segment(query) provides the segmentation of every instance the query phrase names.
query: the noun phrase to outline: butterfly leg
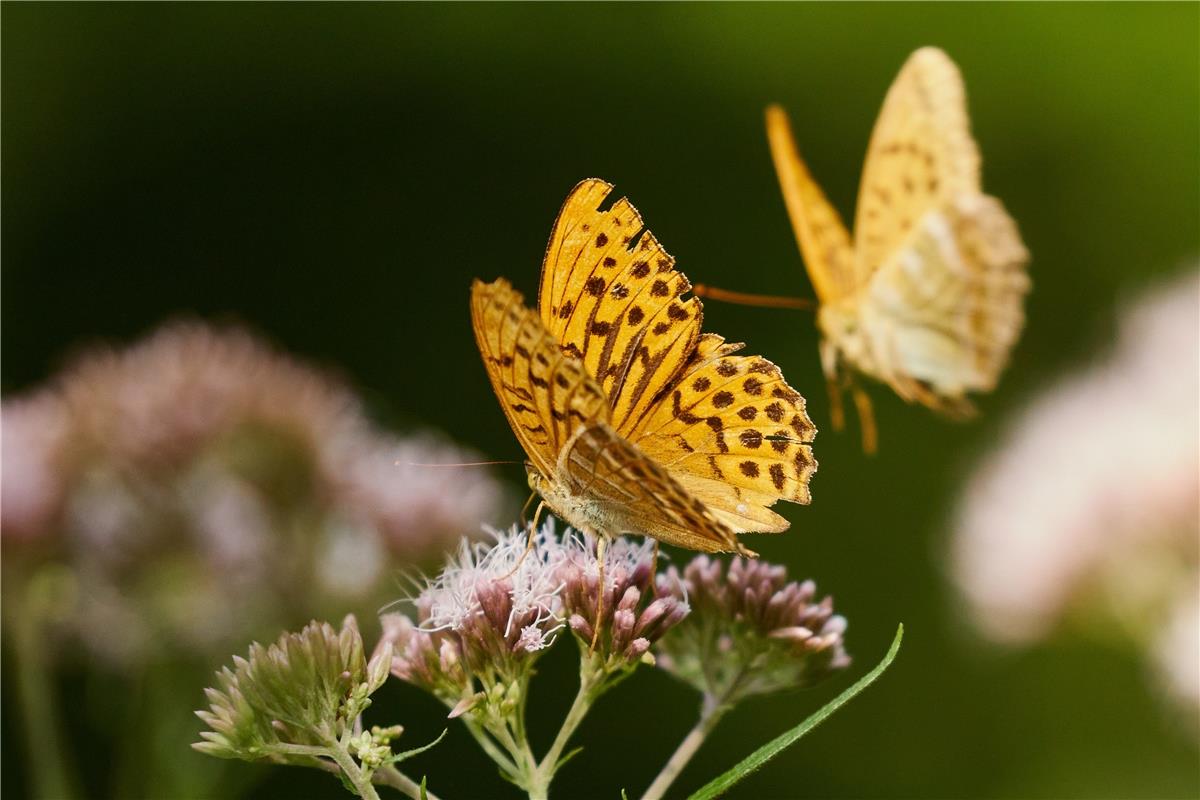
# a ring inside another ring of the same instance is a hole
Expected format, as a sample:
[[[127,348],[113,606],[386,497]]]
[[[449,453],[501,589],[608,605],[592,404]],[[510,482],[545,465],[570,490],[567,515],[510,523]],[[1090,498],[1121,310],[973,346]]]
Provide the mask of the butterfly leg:
[[[830,404],[830,408],[831,426],[834,431],[841,431],[845,426],[845,420],[842,393],[842,387],[840,381],[837,377],[827,377],[826,383]]]
[[[838,366],[838,356],[836,347],[830,339],[822,338],[819,347],[821,366],[826,379],[826,384],[830,405],[831,428],[835,431],[841,431],[845,425],[845,420],[842,393],[847,382],[843,375],[839,375]]]
[[[511,578],[519,569],[525,559],[534,548],[536,540],[538,522],[546,503],[542,500],[537,507],[532,522],[529,527],[527,533],[527,545],[525,550],[514,566],[502,579]]]
[[[530,494],[522,507],[520,514],[520,519],[524,525],[526,518],[526,514],[533,501],[538,496],[536,491]]]
[[[870,398],[866,391],[855,384],[852,388],[852,395],[860,421],[863,453],[867,455],[874,455],[877,451],[877,430],[873,408]]]
[[[655,538],[654,543],[653,556],[650,574],[650,588],[655,597],[657,597],[657,584],[656,579],[659,556],[659,542]]]
[[[597,610],[596,617],[593,627],[593,634],[589,649],[590,653],[595,651],[604,614],[604,601],[606,592],[605,579],[605,559],[608,541],[608,537],[600,534],[597,538],[597,557],[598,573],[597,596]]]

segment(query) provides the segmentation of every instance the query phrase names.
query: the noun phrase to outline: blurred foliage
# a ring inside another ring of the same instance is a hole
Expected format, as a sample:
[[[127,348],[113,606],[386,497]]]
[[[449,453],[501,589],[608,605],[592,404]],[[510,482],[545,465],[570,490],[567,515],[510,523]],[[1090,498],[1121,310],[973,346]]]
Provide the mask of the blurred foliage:
[[[908,52],[924,44],[941,45],[962,67],[984,160],[984,184],[1016,217],[1033,257],[1028,327],[998,393],[982,400],[983,419],[966,427],[946,423],[875,388],[882,454],[865,460],[856,433],[819,435],[813,506],[783,508],[794,529],[750,546],[834,592],[849,622],[848,649],[865,665],[879,660],[899,620],[910,635],[890,678],[729,795],[733,797],[1185,797],[1200,793],[1194,741],[1147,691],[1135,656],[1067,638],[1021,655],[993,653],[965,631],[942,573],[946,521],[965,473],[1011,411],[1052,377],[1107,346],[1117,301],[1195,256],[1200,245],[1200,7],[1195,4],[862,5],[5,5],[2,35],[3,391],[11,393],[47,377],[67,349],[99,336],[128,339],[178,310],[245,320],[297,353],[339,366],[367,393],[379,417],[398,424],[431,423],[501,459],[520,457],[475,354],[466,312],[469,278],[505,275],[532,294],[547,232],[563,196],[580,177],[600,175],[629,195],[690,278],[752,291],[809,293],[765,149],[761,113],[770,100],[787,105],[809,164],[844,214],[852,210],[863,151],[883,94]],[[648,675],[601,703],[580,733],[587,748],[559,778],[563,796],[596,796],[620,748],[619,786],[644,787],[694,719],[693,695],[664,676]],[[800,314],[708,304],[706,327],[768,355],[808,397],[818,427],[829,426],[811,320]],[[855,678],[738,710],[718,730],[678,785],[695,787],[818,707]],[[103,718],[105,681],[60,675],[71,738],[92,742],[83,775],[90,794],[107,795],[131,765],[114,763]],[[514,796],[454,727],[443,744],[412,762],[441,796]],[[377,693],[376,720],[401,721],[418,741],[431,739],[444,727],[444,708],[404,686],[389,684]],[[540,689],[562,696],[531,721],[534,738],[551,734],[575,687],[565,650],[546,659]],[[344,796],[336,782],[285,769],[266,775],[253,796]],[[19,797],[26,787],[5,669],[3,791]],[[201,704],[203,678],[164,675],[128,703],[165,691]],[[184,748],[155,755],[181,776],[214,763]]]

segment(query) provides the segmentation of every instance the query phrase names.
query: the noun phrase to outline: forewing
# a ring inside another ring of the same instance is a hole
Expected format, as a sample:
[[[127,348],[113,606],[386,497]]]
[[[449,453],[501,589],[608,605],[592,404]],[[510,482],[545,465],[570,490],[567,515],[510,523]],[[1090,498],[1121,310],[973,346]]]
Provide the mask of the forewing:
[[[682,486],[705,503],[716,517],[736,531],[776,532],[786,529],[788,522],[768,508],[780,499],[806,504],[810,501],[809,480],[817,466],[811,446],[816,430],[806,413],[804,398],[789,386],[777,366],[760,357],[731,355],[740,345],[724,345],[719,337],[708,334],[680,378],[672,384],[652,412],[630,434],[631,442],[669,471]]]
[[[635,533],[651,536],[669,544],[706,552],[736,552],[752,556],[736,539],[729,527],[716,520],[702,501],[690,494],[664,469],[608,425],[599,423],[580,430],[565,454],[559,476],[572,493],[590,500],[607,511],[614,529],[603,532],[608,534]]]
[[[857,285],[864,287],[872,275],[900,248],[927,212],[939,208],[956,196],[979,193],[979,153],[970,132],[963,82],[956,66],[943,51],[928,46],[915,52],[906,62],[888,92],[870,140],[860,188],[854,231]]]
[[[770,106],[766,113],[766,125],[771,153],[789,217],[811,281],[821,303],[830,303],[854,293],[856,287],[853,251],[849,235],[841,218],[811,175],[798,150],[786,112],[780,106]]]
[[[495,393],[513,430],[529,457],[543,475],[552,475],[561,449],[579,425],[607,421],[610,412],[604,394],[579,361],[563,353],[556,340],[544,327],[538,314],[524,305],[523,297],[504,279],[489,284],[476,280],[472,286],[471,309],[475,337]]]
[[[544,260],[539,297],[541,321],[567,352],[577,354],[609,398],[613,424],[620,432],[636,422],[691,356],[700,334],[702,311],[697,299],[682,300],[680,296],[691,288],[686,276],[674,269],[674,259],[643,226],[641,217],[625,197],[606,210],[600,210],[613,187],[597,178],[580,182],[567,199],[555,223]]]
[[[997,199],[979,194],[960,197],[942,210],[926,212],[908,243],[882,266],[864,294],[860,308],[860,321],[880,364],[882,375],[903,398],[951,413],[969,408],[965,394],[993,389],[1023,325],[1023,300],[1030,284],[1025,268],[1028,258],[1015,224]]]

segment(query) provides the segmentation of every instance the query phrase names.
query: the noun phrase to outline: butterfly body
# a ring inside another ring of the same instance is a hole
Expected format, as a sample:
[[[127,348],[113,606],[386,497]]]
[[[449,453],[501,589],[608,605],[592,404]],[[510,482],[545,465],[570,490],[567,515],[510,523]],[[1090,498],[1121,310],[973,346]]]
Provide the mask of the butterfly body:
[[[954,63],[940,50],[925,47],[910,56],[889,91],[872,135],[861,184],[853,238],[801,159],[785,113],[776,106],[767,111],[767,124],[771,150],[793,227],[820,304],[816,323],[822,335],[822,364],[832,387],[846,384],[845,368],[886,383],[903,398],[952,415],[970,413],[968,394],[993,390],[1023,324],[1023,298],[1028,289],[1027,254],[1015,224],[999,201],[981,191],[978,150],[970,134],[961,77]]]
[[[691,287],[624,197],[605,211],[599,209],[612,187],[595,179],[581,182],[569,196],[554,226],[544,263],[538,309],[530,309],[506,281],[474,282],[471,307],[476,340],[501,407],[530,459],[529,484],[555,513],[574,527],[606,537],[635,532],[690,549],[747,553],[735,533],[785,531],[788,522],[768,508],[779,499],[808,503],[808,480],[817,467],[810,446],[816,431],[806,414],[804,399],[787,384],[776,367],[761,357],[732,355],[741,347],[700,331],[702,308],[697,298],[681,298]]]

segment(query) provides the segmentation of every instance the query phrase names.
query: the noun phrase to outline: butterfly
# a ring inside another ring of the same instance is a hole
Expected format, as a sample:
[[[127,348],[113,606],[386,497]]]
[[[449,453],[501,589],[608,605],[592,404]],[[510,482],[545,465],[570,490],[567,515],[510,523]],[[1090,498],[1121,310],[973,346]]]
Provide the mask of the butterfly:
[[[822,336],[820,355],[830,392],[834,428],[842,428],[841,391],[850,387],[863,424],[864,449],[875,449],[875,432],[869,399],[843,367],[887,383],[900,397],[951,416],[965,417],[975,412],[967,394],[992,391],[1023,325],[1023,298],[1031,286],[1025,269],[1029,258],[1015,224],[999,200],[981,192],[979,152],[970,132],[963,81],[957,67],[941,49],[927,47],[912,53],[890,88],[870,139],[859,192],[853,240],[798,153],[786,113],[774,105],[766,113],[769,144],[790,220],[819,302],[817,324]]]
[[[471,286],[471,311],[475,337],[496,396],[527,457],[529,486],[565,522],[602,540],[631,532],[694,550],[755,555],[737,540],[735,533],[785,531],[790,523],[769,508],[779,499],[809,503],[809,480],[817,465],[810,448],[816,431],[806,413],[804,398],[788,385],[777,366],[760,357],[733,355],[743,347],[701,330],[701,301],[682,297],[692,287],[625,197],[602,209],[613,186],[594,178],[577,184],[556,219],[544,259],[536,311],[504,278]]]

